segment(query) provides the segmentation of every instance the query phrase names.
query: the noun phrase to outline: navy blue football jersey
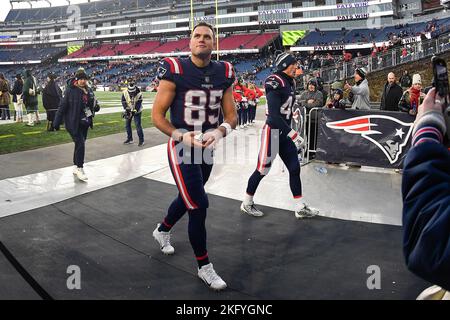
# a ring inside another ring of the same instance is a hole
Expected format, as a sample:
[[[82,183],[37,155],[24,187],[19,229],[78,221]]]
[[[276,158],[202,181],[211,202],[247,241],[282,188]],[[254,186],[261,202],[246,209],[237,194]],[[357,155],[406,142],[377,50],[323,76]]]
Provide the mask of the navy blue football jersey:
[[[176,94],[170,108],[170,118],[172,125],[176,128],[182,128],[189,131],[198,130],[205,131],[212,128],[217,128],[219,124],[219,118],[221,111],[221,103],[224,92],[235,82],[235,74],[231,63],[222,61],[211,61],[208,66],[201,68],[194,65],[190,58],[164,58],[160,63],[157,73],[158,79],[171,81],[175,83],[176,87]]]
[[[290,127],[292,115],[292,108],[296,101],[295,92],[295,81],[284,73],[280,72],[270,75],[265,81],[265,87],[268,111],[266,122],[272,128],[280,129],[283,134],[287,134],[291,129]]]

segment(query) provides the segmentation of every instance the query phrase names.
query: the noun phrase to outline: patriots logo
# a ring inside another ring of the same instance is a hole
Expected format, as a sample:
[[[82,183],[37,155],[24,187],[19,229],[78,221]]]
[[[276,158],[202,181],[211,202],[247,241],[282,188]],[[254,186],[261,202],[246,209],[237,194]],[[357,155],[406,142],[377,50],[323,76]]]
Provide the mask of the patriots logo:
[[[364,138],[375,144],[385,155],[391,164],[397,162],[405,147],[410,139],[413,127],[413,123],[406,123],[390,116],[382,115],[366,115],[343,120],[326,123],[326,126],[332,129],[343,130],[348,133],[361,135]]]
[[[268,85],[272,87],[273,89],[277,89],[279,85],[279,83],[277,81],[271,80],[270,79],[266,81],[266,85]]]
[[[158,76],[159,78],[163,78],[163,77],[167,72],[167,68],[166,70],[163,66],[159,66],[158,70],[157,71]]]

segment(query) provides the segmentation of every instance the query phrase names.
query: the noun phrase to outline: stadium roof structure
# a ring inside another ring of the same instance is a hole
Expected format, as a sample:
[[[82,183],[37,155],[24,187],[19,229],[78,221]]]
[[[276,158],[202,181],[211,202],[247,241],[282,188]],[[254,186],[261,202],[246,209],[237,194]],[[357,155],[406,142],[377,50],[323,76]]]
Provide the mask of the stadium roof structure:
[[[77,4],[90,2],[94,2],[103,1],[101,0],[9,0],[10,4],[11,2],[11,7],[15,9],[31,8],[52,7],[61,6],[65,6],[73,4]]]

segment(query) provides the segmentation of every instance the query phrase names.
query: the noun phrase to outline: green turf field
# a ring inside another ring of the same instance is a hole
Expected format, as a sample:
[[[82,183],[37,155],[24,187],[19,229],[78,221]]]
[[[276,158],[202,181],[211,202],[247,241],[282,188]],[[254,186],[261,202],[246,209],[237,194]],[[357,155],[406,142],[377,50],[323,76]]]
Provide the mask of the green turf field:
[[[33,127],[27,127],[24,123],[0,124],[0,154],[3,154],[34,149],[59,144],[70,142],[72,141],[68,133],[63,130],[56,132],[46,132],[47,121],[42,121],[42,123]],[[125,125],[124,121],[121,117],[121,112],[108,114],[100,114],[95,117],[94,130],[90,130],[88,139],[118,133],[125,131]],[[121,92],[105,92],[97,91],[95,94],[102,108],[121,107]],[[144,107],[142,123],[144,128],[153,126],[151,119],[150,120],[151,112],[149,106],[153,101],[156,93],[144,92]],[[46,113],[42,105],[42,96],[39,94],[39,109],[41,113]],[[265,99],[261,99],[259,106],[263,107],[265,103]],[[12,103],[10,108],[13,109]]]
[[[95,94],[102,108],[115,107],[121,107],[121,100],[122,92],[112,92],[96,91]],[[148,104],[153,102],[156,93],[152,92],[143,92],[144,101],[144,108]],[[42,102],[42,95],[38,95],[38,100],[39,112],[45,112]],[[14,109],[13,104],[11,104],[9,108]]]
[[[3,154],[34,149],[65,143],[72,142],[70,135],[65,131],[63,125],[60,131],[56,131],[50,132],[46,131],[47,121],[42,121],[40,125],[36,125],[33,127],[29,127],[22,123],[6,124],[0,125],[0,154]],[[125,122],[121,117],[121,113],[111,113],[113,114],[96,115],[94,122],[94,129],[88,131],[88,139],[108,135],[125,132]],[[147,109],[143,111],[142,120],[142,126],[145,128],[153,126],[151,119],[151,111]],[[132,128],[135,130],[133,123]]]

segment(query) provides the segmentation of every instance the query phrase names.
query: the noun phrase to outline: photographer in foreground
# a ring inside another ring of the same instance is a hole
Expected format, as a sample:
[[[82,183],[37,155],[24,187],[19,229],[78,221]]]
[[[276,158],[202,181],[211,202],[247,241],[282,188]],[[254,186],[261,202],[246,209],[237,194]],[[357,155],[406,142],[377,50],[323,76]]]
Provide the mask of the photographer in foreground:
[[[450,293],[444,290],[450,290],[450,153],[443,143],[447,128],[444,117],[443,106],[447,101],[432,88],[419,108],[413,131],[412,146],[406,157],[402,184],[403,206],[403,224],[404,230],[403,249],[408,269],[422,278],[439,286],[433,286],[421,294],[418,299],[450,299]]]

